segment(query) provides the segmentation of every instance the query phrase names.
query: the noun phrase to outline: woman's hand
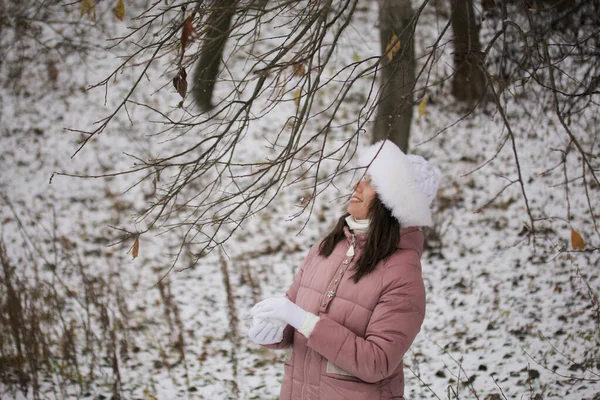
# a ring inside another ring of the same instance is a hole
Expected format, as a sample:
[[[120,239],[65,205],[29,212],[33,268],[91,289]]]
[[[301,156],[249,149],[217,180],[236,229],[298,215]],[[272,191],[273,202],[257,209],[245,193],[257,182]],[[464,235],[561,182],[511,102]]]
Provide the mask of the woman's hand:
[[[252,315],[256,318],[263,319],[278,319],[292,326],[297,329],[300,329],[307,316],[307,312],[292,302],[286,297],[279,297],[277,298],[270,298],[257,303],[251,310]]]
[[[275,324],[263,319],[253,318],[253,324],[249,330],[248,335],[252,341],[256,344],[262,345],[275,344],[280,342],[283,338],[283,328],[279,325]]]

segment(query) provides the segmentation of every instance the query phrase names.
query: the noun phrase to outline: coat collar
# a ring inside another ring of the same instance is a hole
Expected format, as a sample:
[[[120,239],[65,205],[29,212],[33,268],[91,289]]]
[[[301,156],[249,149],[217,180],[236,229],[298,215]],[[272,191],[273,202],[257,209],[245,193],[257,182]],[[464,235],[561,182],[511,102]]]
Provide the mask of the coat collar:
[[[400,240],[397,246],[398,249],[411,249],[416,251],[421,258],[423,252],[424,236],[420,228],[412,226],[413,227],[401,228],[400,231]],[[352,243],[354,237],[356,250],[362,250],[366,243],[367,237],[367,233],[361,233],[353,235],[352,231],[345,225],[344,232],[348,245]]]
[[[352,240],[355,240],[355,247],[359,249],[362,249],[366,243],[367,235],[367,233],[361,233],[355,234],[351,231],[347,225],[344,228],[344,233],[346,237],[347,241],[348,244],[352,244]]]

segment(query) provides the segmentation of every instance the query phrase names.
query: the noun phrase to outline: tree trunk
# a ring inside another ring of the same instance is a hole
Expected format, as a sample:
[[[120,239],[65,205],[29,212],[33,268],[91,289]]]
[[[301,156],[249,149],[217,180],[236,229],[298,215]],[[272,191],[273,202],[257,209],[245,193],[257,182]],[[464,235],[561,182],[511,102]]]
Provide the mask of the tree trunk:
[[[408,146],[413,108],[413,92],[415,76],[414,33],[415,24],[413,11],[409,0],[384,0],[380,2],[379,14],[380,36],[380,43],[383,54],[382,83],[377,112],[373,140],[389,139],[405,152],[408,150]],[[399,38],[400,50],[390,53],[387,45],[393,45],[392,41],[394,36]],[[392,58],[387,57],[393,53]]]
[[[215,3],[215,9],[211,11],[206,23],[207,30],[202,47],[200,58],[195,69],[194,80],[194,85],[192,93],[201,110],[206,111],[213,108],[212,97],[213,91],[217,78],[224,48],[229,35],[233,16],[236,9],[237,0],[225,0]]]
[[[452,83],[452,93],[457,100],[462,101],[473,101],[478,100],[484,95],[485,87],[485,76],[482,69],[483,67],[482,63],[483,57],[479,37],[479,25],[476,24],[472,0],[451,0],[452,11],[451,22],[454,35],[455,52],[454,53],[454,63],[455,71]]]

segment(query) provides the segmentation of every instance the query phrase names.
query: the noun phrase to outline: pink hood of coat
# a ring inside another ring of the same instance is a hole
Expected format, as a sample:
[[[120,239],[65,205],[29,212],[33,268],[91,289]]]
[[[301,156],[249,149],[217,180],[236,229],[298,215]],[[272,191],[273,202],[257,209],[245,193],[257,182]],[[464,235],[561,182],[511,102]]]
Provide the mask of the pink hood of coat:
[[[291,348],[291,353],[284,365],[284,377],[280,396],[280,400],[350,400],[403,399],[404,390],[403,357],[419,331],[425,315],[425,294],[420,261],[423,249],[423,234],[418,227],[401,228],[401,238],[396,251],[389,257],[379,263],[374,271],[356,283],[351,279],[353,266],[359,257],[366,238],[365,234],[355,235],[356,253],[353,257],[345,255],[354,236],[346,227],[346,239],[339,242],[330,256],[326,258],[319,255],[319,242],[312,247],[286,295],[301,308],[321,317],[308,339],[288,325],[284,331],[284,338],[278,345],[265,346],[271,348]]]

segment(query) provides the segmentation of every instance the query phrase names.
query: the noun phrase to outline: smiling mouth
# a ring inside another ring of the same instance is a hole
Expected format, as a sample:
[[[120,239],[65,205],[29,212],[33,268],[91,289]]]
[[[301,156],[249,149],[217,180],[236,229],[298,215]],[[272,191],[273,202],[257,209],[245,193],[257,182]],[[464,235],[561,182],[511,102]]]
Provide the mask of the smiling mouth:
[[[352,198],[351,196],[350,203],[357,202],[362,202],[362,200],[354,196]]]

